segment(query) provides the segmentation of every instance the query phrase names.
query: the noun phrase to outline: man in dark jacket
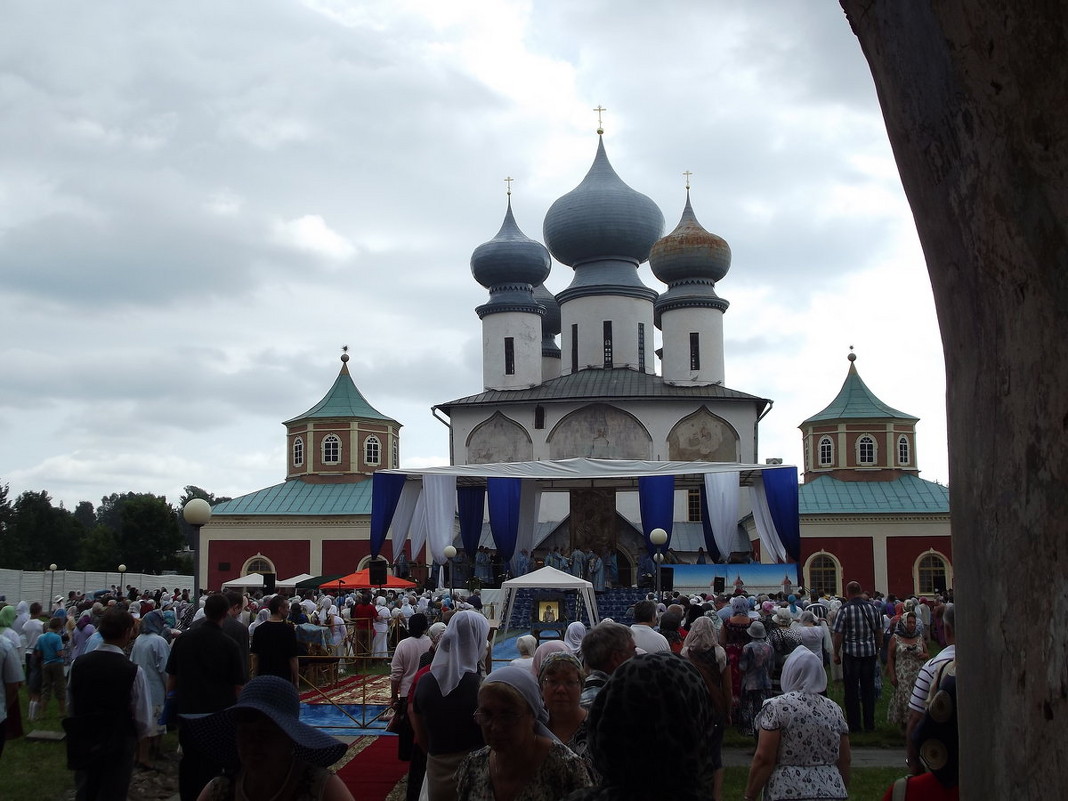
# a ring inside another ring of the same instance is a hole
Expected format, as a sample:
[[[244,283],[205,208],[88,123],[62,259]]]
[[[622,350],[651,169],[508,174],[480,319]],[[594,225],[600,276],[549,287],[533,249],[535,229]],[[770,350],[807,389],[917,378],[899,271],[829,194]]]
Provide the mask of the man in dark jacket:
[[[116,607],[107,610],[102,617],[99,631],[105,643],[95,650],[82,655],[70,666],[68,717],[63,723],[67,732],[68,766],[75,770],[76,801],[100,801],[126,798],[136,756],[139,739],[150,735],[152,728],[151,696],[143,669],[129,661],[124,651],[134,635],[134,620],[128,612]]]

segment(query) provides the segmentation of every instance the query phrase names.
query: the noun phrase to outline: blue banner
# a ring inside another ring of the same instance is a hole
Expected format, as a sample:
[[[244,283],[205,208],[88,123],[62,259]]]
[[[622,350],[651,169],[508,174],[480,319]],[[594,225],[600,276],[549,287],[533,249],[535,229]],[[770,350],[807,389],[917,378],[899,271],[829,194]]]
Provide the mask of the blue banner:
[[[373,476],[371,521],[370,522],[370,547],[372,557],[377,558],[380,553],[399,501],[406,479],[405,475],[376,472]]]

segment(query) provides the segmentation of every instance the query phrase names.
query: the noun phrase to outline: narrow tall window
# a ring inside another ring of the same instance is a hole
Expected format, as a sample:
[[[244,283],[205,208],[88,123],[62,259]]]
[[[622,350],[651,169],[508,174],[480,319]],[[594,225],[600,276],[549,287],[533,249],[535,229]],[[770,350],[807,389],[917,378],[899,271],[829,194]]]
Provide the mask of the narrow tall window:
[[[689,335],[690,351],[690,369],[695,371],[700,370],[700,337],[698,332],[691,332]]]
[[[639,372],[645,372],[645,328],[644,323],[638,323],[638,352],[638,368]]]
[[[862,465],[871,465],[875,464],[875,440],[869,435],[863,435],[857,441],[858,464]]]
[[[910,462],[910,450],[908,438],[903,435],[898,438],[898,463],[901,465],[908,465]]]
[[[376,436],[372,435],[366,438],[364,442],[364,460],[367,465],[378,465],[380,462],[380,441]]]
[[[302,466],[304,462],[304,443],[302,437],[296,437],[293,442],[293,464],[296,468]]]
[[[689,522],[702,522],[701,495],[701,489],[688,489],[687,502],[687,508],[688,514],[687,518]]]
[[[818,447],[819,455],[819,465],[822,467],[828,467],[833,465],[834,454],[833,453],[833,443],[830,437],[825,436],[820,439]]]
[[[604,368],[613,368],[613,353],[612,330],[612,321],[603,321],[603,338]]]
[[[392,444],[392,459],[391,468],[395,469],[399,467],[399,443],[395,435]]]
[[[504,341],[504,351],[505,375],[515,375],[515,364],[514,341],[514,337],[506,337]]]
[[[545,411],[543,406],[537,405],[534,411],[534,428],[537,430],[544,429],[545,423]]]
[[[574,373],[578,371],[578,324],[572,324],[571,329],[571,372]]]
[[[339,438],[332,434],[325,437],[322,442],[322,460],[324,464],[340,464],[340,451],[341,443]]]
[[[831,557],[823,555],[813,557],[809,567],[809,589],[815,592],[834,594],[838,592],[838,574],[837,565]]]
[[[947,589],[947,571],[945,562],[938,554],[926,554],[919,561],[917,572],[918,585],[916,591],[920,593],[933,594]]]

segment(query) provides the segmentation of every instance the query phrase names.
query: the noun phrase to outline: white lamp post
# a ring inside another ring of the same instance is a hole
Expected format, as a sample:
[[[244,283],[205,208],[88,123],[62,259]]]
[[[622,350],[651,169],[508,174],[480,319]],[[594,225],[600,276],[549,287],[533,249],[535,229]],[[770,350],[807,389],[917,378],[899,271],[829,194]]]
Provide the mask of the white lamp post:
[[[50,603],[49,608],[49,615],[55,602],[54,601],[54,574],[58,567],[56,563],[52,563],[48,566],[51,573],[51,578],[49,600]]]
[[[457,556],[457,550],[453,545],[449,544],[444,548],[443,552],[445,557],[448,561],[449,567],[450,604],[451,607],[454,591],[454,565],[452,560]]]
[[[194,603],[199,602],[200,573],[200,539],[202,526],[208,523],[212,515],[211,505],[205,500],[200,498],[193,498],[183,508],[183,516],[186,522],[194,528],[193,548],[194,556],[193,555]]]
[[[664,559],[663,554],[661,550],[668,540],[668,533],[662,528],[655,528],[650,532],[649,537],[650,542],[654,545],[656,551],[653,558],[656,564],[655,589],[656,589],[657,601],[659,604],[661,591],[661,565]]]
[[[120,582],[119,587],[120,597],[125,595],[124,577],[127,567],[125,564],[120,564],[118,567]]]

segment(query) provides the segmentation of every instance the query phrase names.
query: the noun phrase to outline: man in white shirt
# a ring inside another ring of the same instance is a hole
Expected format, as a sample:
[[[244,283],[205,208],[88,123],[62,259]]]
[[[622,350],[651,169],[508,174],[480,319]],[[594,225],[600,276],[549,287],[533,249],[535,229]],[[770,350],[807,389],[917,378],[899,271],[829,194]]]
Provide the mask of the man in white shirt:
[[[656,605],[653,601],[645,600],[635,604],[633,614],[635,622],[630,628],[634,637],[635,644],[638,648],[647,653],[652,653],[660,651],[669,651],[670,647],[665,637],[653,628],[656,618]]]
[[[908,705],[909,713],[906,729],[906,762],[910,770],[914,775],[924,772],[925,768],[919,759],[917,747],[913,740],[912,734],[924,717],[932,683],[936,681],[947,663],[955,659],[955,614],[953,605],[948,603],[943,614],[943,625],[947,646],[922,666],[916,678]]]
[[[124,651],[135,633],[133,616],[117,607],[108,609],[102,617],[99,630],[104,642],[93,652],[81,655],[71,666],[68,690],[68,718],[64,720],[68,744],[68,764],[74,769],[77,798],[126,798],[133,769],[139,740],[153,733],[151,697],[144,669],[130,662]]]

